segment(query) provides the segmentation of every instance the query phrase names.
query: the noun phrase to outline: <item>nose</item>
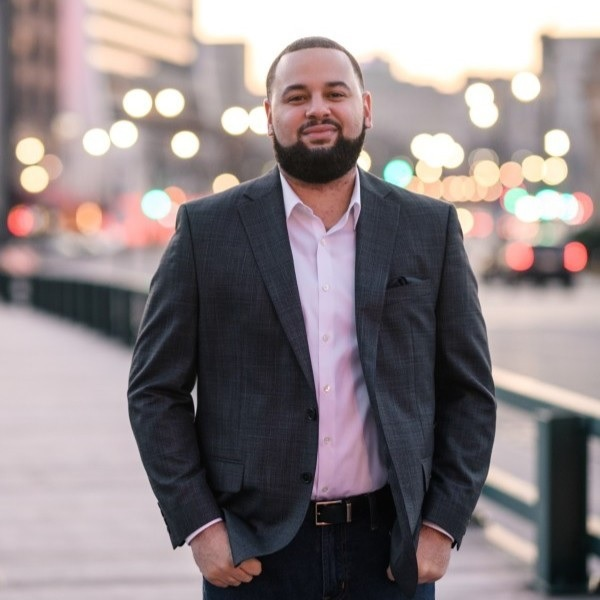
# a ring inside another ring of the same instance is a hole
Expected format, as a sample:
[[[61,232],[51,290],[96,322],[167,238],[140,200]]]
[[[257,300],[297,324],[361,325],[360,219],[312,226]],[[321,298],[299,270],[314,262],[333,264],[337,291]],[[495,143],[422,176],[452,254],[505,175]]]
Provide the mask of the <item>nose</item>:
[[[330,114],[330,110],[329,105],[326,98],[319,94],[313,94],[307,107],[306,114],[307,118],[320,119],[325,117]]]

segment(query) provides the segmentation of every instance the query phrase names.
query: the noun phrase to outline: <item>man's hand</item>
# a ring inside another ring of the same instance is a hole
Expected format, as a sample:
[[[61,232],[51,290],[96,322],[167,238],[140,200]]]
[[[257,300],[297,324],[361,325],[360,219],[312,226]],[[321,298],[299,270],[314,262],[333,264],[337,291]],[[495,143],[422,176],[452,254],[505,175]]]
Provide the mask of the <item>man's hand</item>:
[[[238,567],[234,566],[227,532],[223,522],[218,522],[204,530],[191,540],[190,544],[195,561],[205,579],[215,586],[221,587],[238,586],[242,583],[247,583],[261,573],[262,566],[259,560],[255,558],[245,560]]]
[[[446,572],[450,559],[452,542],[449,537],[433,528],[423,525],[420,532],[417,550],[418,580],[419,584],[434,582],[442,578]],[[390,580],[394,582],[394,577],[389,566],[387,570],[387,575]]]
[[[443,577],[447,569],[450,560],[452,541],[447,535],[427,525],[423,525],[420,532],[417,549],[418,583],[425,583],[437,581]]]

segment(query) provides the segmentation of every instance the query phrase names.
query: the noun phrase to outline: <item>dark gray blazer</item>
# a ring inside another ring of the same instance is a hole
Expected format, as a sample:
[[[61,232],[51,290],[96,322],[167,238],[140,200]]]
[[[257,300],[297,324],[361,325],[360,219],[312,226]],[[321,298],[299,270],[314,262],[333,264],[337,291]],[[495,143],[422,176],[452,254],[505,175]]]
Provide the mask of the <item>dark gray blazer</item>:
[[[292,540],[304,517],[310,500],[318,446],[318,410],[307,341],[287,231],[279,172],[274,171],[220,194],[181,206],[177,228],[154,277],[132,361],[129,385],[129,415],[143,461],[175,547],[191,532],[219,516],[225,518],[235,562],[276,551]],[[413,194],[360,171],[362,207],[357,229],[355,303],[358,344],[367,388],[389,459],[389,479],[398,515],[391,537],[391,565],[397,581],[406,594],[414,590],[417,578],[415,542],[422,518],[440,525],[460,543],[488,471],[495,426],[495,399],[486,334],[477,296],[477,286],[465,253],[456,212],[448,203]],[[191,394],[197,383],[197,406]]]

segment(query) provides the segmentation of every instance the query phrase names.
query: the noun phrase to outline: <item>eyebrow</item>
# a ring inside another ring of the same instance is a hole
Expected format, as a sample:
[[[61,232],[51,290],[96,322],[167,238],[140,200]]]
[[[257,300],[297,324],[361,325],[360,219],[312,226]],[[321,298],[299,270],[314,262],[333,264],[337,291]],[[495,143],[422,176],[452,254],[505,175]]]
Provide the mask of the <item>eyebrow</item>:
[[[304,84],[293,84],[286,87],[282,92],[282,96],[294,91],[302,91],[307,90],[308,86]],[[343,81],[339,81],[333,81],[325,83],[325,87],[329,88],[342,87],[349,91],[352,91],[349,85]]]

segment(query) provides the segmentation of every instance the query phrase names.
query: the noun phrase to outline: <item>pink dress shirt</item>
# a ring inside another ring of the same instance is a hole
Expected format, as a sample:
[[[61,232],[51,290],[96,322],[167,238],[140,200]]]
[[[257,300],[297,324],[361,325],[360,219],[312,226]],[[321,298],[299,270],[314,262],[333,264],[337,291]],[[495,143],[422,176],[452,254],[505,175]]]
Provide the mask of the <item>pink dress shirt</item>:
[[[338,222],[327,231],[321,220],[294,192],[285,179],[281,177],[288,231],[308,341],[319,410],[319,442],[316,471],[312,493],[313,499],[336,499],[373,491],[383,486],[388,480],[375,421],[369,400],[359,357],[356,332],[354,295],[356,227],[360,213],[360,186],[355,185],[348,209]]]

